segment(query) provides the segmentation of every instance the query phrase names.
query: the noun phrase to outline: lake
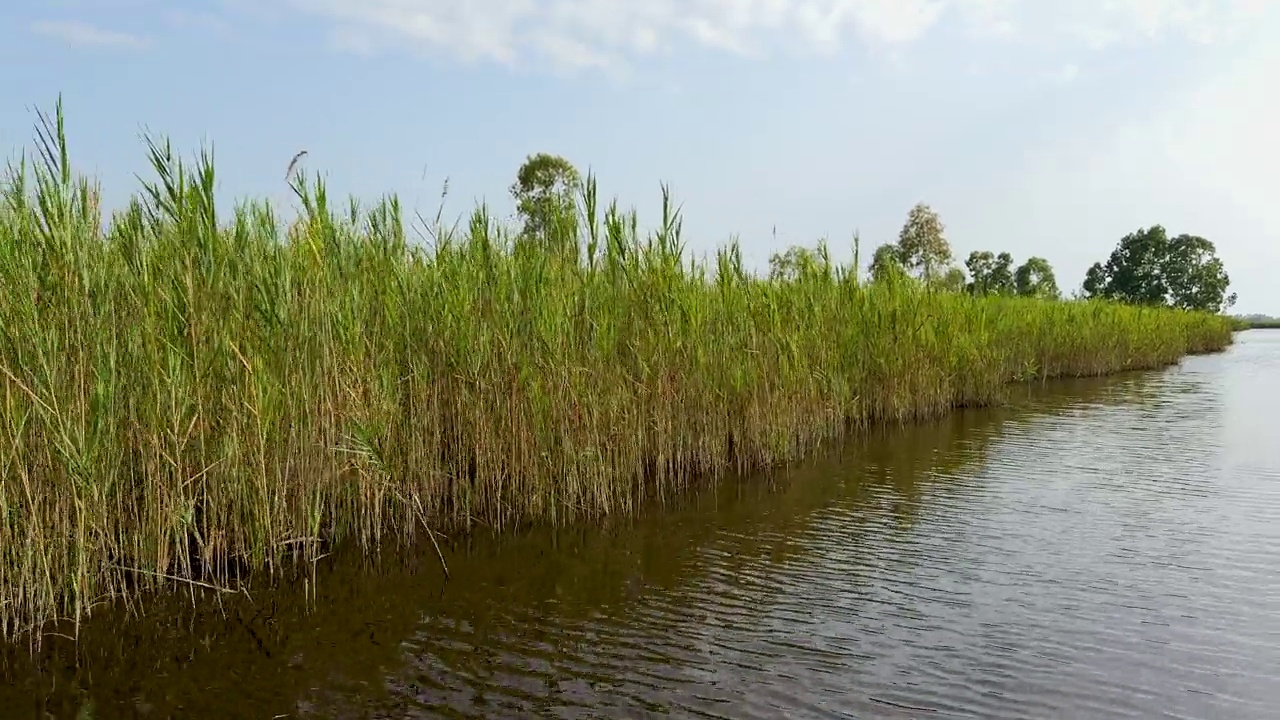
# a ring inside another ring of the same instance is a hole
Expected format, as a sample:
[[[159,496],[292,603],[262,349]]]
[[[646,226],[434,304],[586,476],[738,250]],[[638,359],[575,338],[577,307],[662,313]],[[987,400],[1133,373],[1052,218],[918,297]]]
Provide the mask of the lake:
[[[0,705],[8,717],[375,717],[1036,718],[1274,718],[1280,699],[1280,331],[1249,331],[1224,354],[1192,357],[1165,371],[1018,388],[1006,408],[960,411],[939,422],[873,431],[783,471],[731,479],[631,521],[492,537],[486,532],[445,544],[452,579],[445,583],[433,550],[371,562],[339,554],[322,560],[307,581],[193,602],[185,591],[145,602],[141,620],[112,607],[96,611],[78,646],[54,634],[34,660],[23,646],[0,654]]]

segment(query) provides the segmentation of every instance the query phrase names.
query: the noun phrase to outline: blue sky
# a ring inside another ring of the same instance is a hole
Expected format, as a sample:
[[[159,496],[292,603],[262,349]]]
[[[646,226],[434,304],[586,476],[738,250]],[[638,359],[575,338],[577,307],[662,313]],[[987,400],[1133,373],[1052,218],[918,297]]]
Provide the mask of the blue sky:
[[[940,212],[958,261],[977,248],[1048,257],[1065,291],[1077,288],[1089,263],[1103,259],[1123,234],[1156,222],[1215,241],[1240,297],[1236,312],[1280,312],[1280,221],[1273,209],[1280,194],[1280,146],[1273,129],[1280,112],[1280,3],[1246,0],[471,0],[216,0],[182,3],[153,0],[9,0],[0,11],[0,65],[9,68],[0,115],[0,144],[10,156],[32,139],[33,107],[49,108],[63,94],[75,162],[101,180],[107,203],[120,204],[147,170],[139,133],[145,128],[168,135],[183,151],[214,147],[223,197],[265,196],[290,204],[283,171],[296,150],[307,148],[306,169],[326,175],[333,191],[373,199],[387,191],[433,215],[446,176],[450,187],[446,214],[464,213],[483,197],[503,216],[512,210],[506,189],[526,154],[554,152],[598,173],[602,189],[655,221],[663,180],[684,205],[686,240],[693,251],[708,251],[737,234],[747,261],[761,268],[772,251],[827,236],[837,257],[849,258],[855,228],[865,249],[894,238],[911,204],[924,200]]]

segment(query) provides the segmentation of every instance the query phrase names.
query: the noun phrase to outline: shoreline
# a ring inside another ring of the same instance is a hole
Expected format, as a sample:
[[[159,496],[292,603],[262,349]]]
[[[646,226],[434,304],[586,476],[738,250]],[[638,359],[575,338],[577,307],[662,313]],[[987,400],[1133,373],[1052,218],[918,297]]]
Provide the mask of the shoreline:
[[[662,230],[646,238],[612,206],[599,223],[591,202],[581,222],[543,247],[515,239],[478,207],[465,231],[443,235],[431,251],[408,242],[398,201],[342,212],[331,209],[323,186],[299,187],[304,216],[285,227],[266,203],[247,203],[220,219],[214,201],[212,164],[186,169],[158,158],[155,167],[167,181],[101,226],[94,186],[51,176],[35,187],[2,186],[11,202],[0,206],[0,284],[12,290],[0,305],[0,636],[15,638],[60,617],[78,623],[103,598],[122,603],[167,585],[234,590],[240,577],[318,558],[333,544],[365,552],[483,525],[498,531],[528,523],[594,522],[729,472],[767,471],[872,424],[907,421],[1000,402],[1011,383],[1165,367],[1192,353],[1220,351],[1232,342],[1231,321],[1223,316],[1095,302],[970,295],[934,289],[904,276],[869,282],[854,268],[825,261],[789,279],[769,279],[747,273],[733,244],[702,265],[685,259],[677,217],[664,215]]]
[[[145,595],[128,597],[106,604],[102,616],[84,618],[98,627],[94,635],[101,643],[102,623],[151,623],[137,612],[145,607],[164,613],[155,617],[163,623],[168,611],[191,613],[209,623],[225,601],[240,607],[261,593],[308,597],[307,584],[328,583],[316,570],[326,575],[330,570],[295,561],[265,574],[260,568],[244,579],[244,586],[221,590],[204,584],[186,585],[179,579],[158,585]],[[1189,357],[1222,353],[1223,349],[1198,351],[1161,366],[1119,370],[1098,375],[1068,376],[1011,381],[1005,388],[1021,397],[1013,399],[1006,397],[986,405],[955,406],[930,417],[871,424],[845,435],[839,445],[818,446],[779,469],[789,476],[782,482],[789,483],[792,470],[804,473],[810,458],[826,463],[864,442],[875,441],[872,434],[900,432],[921,424],[944,422],[957,414],[1014,408],[1014,412],[1050,415],[1062,409],[1046,410],[1027,400],[1039,397],[1057,398],[1095,391],[1096,383],[1138,377],[1168,370]],[[321,557],[334,556],[343,568],[340,576],[357,583],[364,573],[426,573],[446,586],[451,582],[441,568],[431,544],[417,540],[406,546],[392,541],[392,545],[367,552],[350,544],[327,548]],[[440,541],[450,558],[477,541],[488,553],[504,547],[509,542],[523,543],[526,536],[584,529],[591,531],[615,521],[611,515],[589,521],[575,519],[556,525],[538,521],[497,531],[483,531],[478,527],[452,533]],[[665,497],[641,498],[638,511],[615,519],[624,522],[659,522],[646,514],[690,511],[685,503],[696,501],[702,494],[728,484],[751,481],[763,477],[770,469],[760,469],[743,474],[732,470],[713,477],[702,477],[682,490],[671,506]],[[42,629],[79,647],[80,639],[67,634],[78,628],[70,617],[48,621]],[[18,637],[0,638],[8,653],[18,652]],[[45,659],[64,657],[65,647]],[[305,616],[317,610],[309,605],[300,611]],[[1072,383],[1084,383],[1083,390]]]
[[[736,422],[722,415],[721,425],[737,425],[715,455],[698,459],[688,452],[671,458],[664,467],[652,457],[633,452],[630,456],[630,479],[615,473],[608,484],[616,489],[619,479],[629,488],[612,507],[603,503],[598,493],[593,499],[589,491],[578,496],[599,503],[594,507],[582,502],[573,507],[568,499],[513,517],[504,512],[501,501],[487,506],[488,517],[458,513],[467,496],[458,497],[459,491],[509,481],[500,470],[484,477],[484,461],[474,450],[500,436],[486,431],[483,421],[469,428],[472,441],[464,443],[470,452],[453,451],[442,474],[447,483],[432,488],[411,485],[400,503],[398,516],[381,528],[368,528],[368,535],[353,537],[348,526],[347,533],[321,532],[318,541],[302,545],[301,551],[277,552],[265,562],[252,563],[225,556],[211,559],[222,563],[222,574],[207,571],[187,573],[151,571],[151,575],[121,570],[119,565],[99,564],[97,578],[85,577],[93,586],[114,585],[115,604],[132,604],[131,599],[163,587],[178,588],[187,585],[208,589],[223,587],[235,591],[241,578],[251,574],[282,572],[285,566],[314,559],[336,545],[346,552],[369,553],[389,541],[393,547],[420,547],[423,531],[434,544],[434,530],[461,536],[482,525],[502,534],[528,525],[594,523],[614,514],[631,515],[643,505],[662,500],[665,494],[684,492],[694,485],[716,482],[726,472],[741,474],[757,473],[801,459],[816,448],[873,427],[938,417],[966,407],[986,407],[1002,405],[1007,392],[1033,384],[1089,377],[1103,377],[1132,371],[1157,370],[1174,365],[1189,355],[1220,352],[1232,344],[1229,332],[1225,340],[1209,337],[1194,339],[1185,335],[1182,348],[1166,345],[1164,351],[1142,356],[1128,352],[1116,354],[1109,365],[1085,354],[1082,362],[1061,364],[1052,372],[1032,372],[1023,377],[1007,377],[996,387],[986,386],[985,390],[956,393],[954,387],[945,400],[936,394],[931,398],[921,393],[894,396],[893,401],[877,405],[857,405],[861,412],[848,413],[837,419],[829,416],[818,428],[802,420],[800,413],[774,413],[784,421],[768,429],[764,404],[778,399],[776,392],[751,399],[748,412]],[[337,484],[344,478],[356,481],[346,489],[370,493],[372,482],[361,483],[345,463],[335,463],[329,467],[329,479]],[[42,626],[53,617],[47,614],[39,624],[22,627],[16,616],[10,616],[10,640],[26,634],[35,626]],[[667,398],[665,422],[678,422],[678,408],[689,404],[676,398]],[[348,519],[368,521],[371,514],[387,507],[356,507],[348,511]],[[530,442],[523,447],[509,445],[495,457],[510,459],[539,446]],[[1150,313],[1149,317],[1175,317],[1164,312],[1115,307],[1109,310],[1120,313]],[[330,525],[344,521],[334,507],[322,521]],[[402,472],[394,472],[381,479],[382,483],[404,483]],[[545,475],[541,479],[551,485],[552,493],[564,494],[564,488]],[[451,490],[456,504],[447,506],[441,490]],[[639,419],[642,427],[655,418],[664,419],[663,412]],[[272,543],[275,548],[291,547],[287,536]],[[863,387],[876,386],[879,379],[864,378]],[[652,391],[633,399],[654,401]],[[799,397],[811,400],[820,393],[806,392]],[[276,507],[297,513],[300,508],[282,505]],[[12,587],[8,587],[6,600],[13,603]],[[1112,343],[1124,339],[1118,334],[1110,336]],[[439,443],[436,451],[450,449],[445,443]],[[697,440],[703,444],[712,439],[705,435]],[[747,418],[754,418],[757,426],[748,425]],[[760,438],[750,444],[752,431]],[[181,541],[190,547],[192,536]],[[297,536],[297,530],[289,530],[286,535]],[[203,568],[216,567],[215,563],[206,563]],[[771,448],[766,441],[781,443]],[[492,403],[497,400],[490,394],[487,399]]]

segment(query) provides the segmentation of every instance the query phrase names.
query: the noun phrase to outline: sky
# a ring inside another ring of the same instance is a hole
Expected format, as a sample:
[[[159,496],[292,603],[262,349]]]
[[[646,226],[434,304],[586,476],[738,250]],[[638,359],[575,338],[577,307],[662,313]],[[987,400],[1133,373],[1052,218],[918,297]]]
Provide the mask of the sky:
[[[105,202],[118,207],[149,176],[141,133],[165,135],[189,157],[205,146],[215,153],[220,199],[269,198],[288,208],[293,202],[283,174],[294,153],[305,148],[304,170],[324,176],[332,194],[374,200],[386,193],[434,217],[447,179],[444,217],[462,217],[484,200],[498,216],[511,216],[509,188],[519,164],[532,152],[554,152],[597,175],[602,193],[639,210],[643,226],[657,224],[663,182],[683,209],[685,243],[699,255],[737,238],[749,265],[764,269],[770,253],[826,238],[836,258],[847,261],[857,232],[865,265],[875,245],[894,240],[912,204],[926,202],[939,212],[958,262],[973,250],[1010,251],[1018,262],[1036,254],[1051,261],[1065,293],[1078,289],[1089,264],[1105,259],[1122,235],[1156,223],[1214,241],[1240,298],[1233,312],[1280,314],[1280,144],[1273,135],[1280,109],[1280,3],[1267,0],[299,0],[9,0],[0,7],[0,66],[8,68],[0,117],[0,146],[10,158],[32,143],[36,111],[63,99],[74,165],[101,181]]]

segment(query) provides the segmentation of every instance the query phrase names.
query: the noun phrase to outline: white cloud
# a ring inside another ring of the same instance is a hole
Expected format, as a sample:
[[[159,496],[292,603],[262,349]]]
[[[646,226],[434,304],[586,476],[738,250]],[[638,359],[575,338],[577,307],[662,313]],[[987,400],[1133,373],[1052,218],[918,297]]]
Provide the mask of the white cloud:
[[[30,27],[36,33],[63,41],[74,46],[98,46],[139,48],[146,45],[145,39],[139,36],[97,27],[88,23],[77,21],[66,21],[45,20],[34,22]]]
[[[1060,84],[1069,84],[1078,78],[1080,71],[1079,65],[1073,63],[1069,63],[1060,68],[1054,76],[1054,80]]]
[[[512,65],[533,59],[571,66],[598,66],[625,62],[686,43],[738,54],[764,52],[773,44],[813,52],[833,52],[853,38],[877,47],[899,47],[921,40],[940,23],[955,19],[975,38],[1061,44],[1077,48],[1097,48],[1173,35],[1205,43],[1228,37],[1267,5],[1267,0],[1074,0],[1068,3],[1045,0],[464,0],[276,0],[332,23],[335,37],[359,37],[378,45],[397,45]]]

